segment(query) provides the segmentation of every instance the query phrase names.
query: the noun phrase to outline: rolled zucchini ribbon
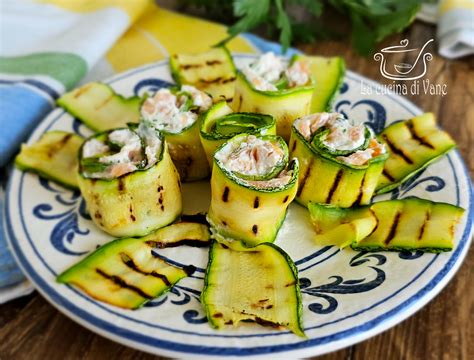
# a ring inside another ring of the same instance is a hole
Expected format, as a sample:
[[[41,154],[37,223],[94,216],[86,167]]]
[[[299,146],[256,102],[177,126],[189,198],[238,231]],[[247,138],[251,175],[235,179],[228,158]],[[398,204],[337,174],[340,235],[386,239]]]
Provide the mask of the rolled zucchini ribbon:
[[[200,138],[210,166],[212,167],[213,161],[213,155],[217,148],[230,139],[239,134],[245,133],[251,135],[276,135],[276,125],[275,120],[271,115],[252,113],[234,113],[228,105],[226,101],[220,101],[214,105],[205,113],[201,116],[200,134]]]
[[[211,179],[211,202],[208,214],[208,220],[214,233],[221,236],[216,237],[222,241],[227,239],[240,240],[250,247],[261,243],[274,241],[286,215],[288,205],[292,202],[296,194],[299,168],[297,159],[288,160],[288,147],[282,138],[275,135],[257,136],[242,134],[233,138],[219,147],[214,156],[214,161]],[[270,166],[266,166],[265,170],[254,173],[236,170],[225,160],[234,157],[235,161],[244,163],[249,159],[242,155],[242,148],[255,142],[259,143],[251,148],[249,154],[260,153],[256,157],[262,160],[263,155],[258,148],[262,146],[273,146],[281,156]]]
[[[207,178],[210,173],[210,168],[203,148],[199,136],[199,129],[200,129],[198,117],[203,112],[212,104],[212,98],[203,92],[198,90],[192,86],[185,85],[180,88],[176,87],[168,89],[161,89],[152,96],[146,99],[143,104],[141,110],[141,121],[147,123],[148,126],[153,126],[163,134],[167,142],[170,155],[178,171],[181,181],[186,182],[201,180]],[[195,99],[199,96],[199,100]]]
[[[383,147],[377,140],[371,131],[364,124],[363,137],[353,148],[347,147],[334,148],[328,145],[326,141],[329,131],[325,125],[321,127],[311,134],[302,134],[299,122],[305,119],[298,119],[293,126],[289,146],[292,157],[298,158],[300,165],[300,175],[296,200],[305,207],[310,202],[338,205],[340,207],[349,207],[357,205],[368,204],[372,197],[382,172],[384,164],[388,156]],[[368,148],[375,145],[379,147],[379,154],[375,149],[372,155],[361,164],[351,164],[349,159],[356,159],[359,155],[363,156],[372,151]],[[339,114],[322,113],[307,116],[306,119],[315,117],[316,121],[325,116],[331,117]]]
[[[296,119],[310,113],[311,103],[315,84],[311,76],[307,84],[300,86],[289,87],[288,82],[283,75],[275,85],[277,90],[259,90],[247,77],[242,71],[237,71],[234,96],[230,107],[236,112],[251,112],[271,115],[276,119],[277,134],[288,141],[290,137],[292,123]],[[297,56],[291,60],[290,65],[299,60]]]
[[[182,209],[181,187],[178,173],[171,159],[166,142],[160,132],[141,124],[132,128],[124,128],[111,130],[97,134],[87,139],[79,150],[79,161],[78,184],[93,222],[104,231],[111,235],[118,237],[133,237],[145,235],[155,229],[162,227],[171,223],[180,216]]]

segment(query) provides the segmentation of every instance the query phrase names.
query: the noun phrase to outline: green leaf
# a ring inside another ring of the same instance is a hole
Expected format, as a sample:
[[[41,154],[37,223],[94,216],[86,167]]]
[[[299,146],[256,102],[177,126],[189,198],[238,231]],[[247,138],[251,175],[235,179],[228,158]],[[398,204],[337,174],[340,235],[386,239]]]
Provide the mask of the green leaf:
[[[288,2],[292,4],[299,5],[300,5],[310,12],[314,16],[318,17],[322,14],[323,6],[323,1],[321,0],[289,0]]]
[[[261,0],[257,1],[251,0],[234,0],[234,15],[237,17],[241,17],[237,22],[228,29],[228,32],[232,37],[242,32],[250,30],[262,23],[267,19],[270,9],[270,0]]]
[[[290,45],[292,37],[292,32],[290,20],[284,9],[282,4],[282,0],[276,0],[277,12],[277,26],[280,30],[280,35],[279,40],[282,46],[282,52],[285,53]]]

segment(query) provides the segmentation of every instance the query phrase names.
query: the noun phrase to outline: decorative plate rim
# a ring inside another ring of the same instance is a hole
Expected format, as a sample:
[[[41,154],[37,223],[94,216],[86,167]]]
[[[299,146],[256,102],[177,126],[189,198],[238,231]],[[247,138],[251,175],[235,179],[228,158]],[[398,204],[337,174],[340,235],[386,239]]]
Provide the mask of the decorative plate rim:
[[[49,286],[47,281],[40,276],[29,263],[22,251],[9,218],[5,215],[4,222],[8,242],[15,258],[25,274],[32,282],[37,290],[54,306],[69,317],[90,330],[115,341],[143,351],[171,356],[182,355],[191,356],[200,358],[204,355],[217,356],[263,356],[270,353],[277,353],[281,355],[290,353],[297,356],[319,355],[346,347],[366,339],[382,332],[406,319],[435,297],[453,277],[461,265],[468,251],[472,236],[472,227],[474,210],[472,182],[465,163],[457,149],[447,157],[452,162],[450,156],[454,155],[462,166],[462,173],[468,186],[468,201],[466,226],[457,246],[444,266],[429,280],[427,284],[402,303],[395,306],[387,312],[358,326],[338,332],[334,334],[296,343],[275,345],[259,346],[246,348],[234,347],[212,347],[200,345],[193,345],[155,338],[116,326],[78,307]],[[103,81],[107,83],[112,83],[133,75],[168,63],[168,59],[134,68]],[[422,113],[421,109],[406,99],[398,95],[388,94],[384,96],[397,103],[413,114]],[[373,86],[377,87],[378,83],[363,76],[348,70],[345,77],[359,79]],[[5,213],[10,215],[11,190],[13,181],[9,181],[6,192]],[[235,57],[255,57],[255,55],[234,53]],[[39,123],[36,128],[51,116],[51,112]],[[34,136],[36,129],[30,137]]]

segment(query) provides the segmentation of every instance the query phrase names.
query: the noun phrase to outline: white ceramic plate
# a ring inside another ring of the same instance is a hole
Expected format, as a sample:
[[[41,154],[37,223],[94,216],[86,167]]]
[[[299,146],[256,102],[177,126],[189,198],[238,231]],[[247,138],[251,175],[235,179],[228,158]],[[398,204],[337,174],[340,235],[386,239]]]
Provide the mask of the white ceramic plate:
[[[136,311],[128,311],[97,302],[73,288],[55,283],[56,276],[100,245],[110,240],[109,236],[98,230],[89,219],[79,193],[66,190],[33,174],[13,171],[8,188],[6,206],[6,225],[11,246],[20,265],[39,291],[57,308],[82,325],[108,338],[144,351],[176,357],[197,357],[280,356],[312,356],[335,350],[368,338],[400,322],[422,307],[444,287],[459,267],[469,247],[473,213],[471,181],[458,152],[451,152],[400,189],[382,198],[415,196],[458,205],[468,210],[457,230],[455,251],[441,254],[401,253],[360,253],[349,249],[341,251],[334,247],[319,247],[313,244],[307,210],[296,204],[291,205],[285,222],[275,243],[288,252],[298,267],[304,303],[304,326],[308,339],[302,339],[286,331],[278,331],[253,324],[217,331],[209,328],[199,302],[203,274],[207,260],[207,249],[187,247],[159,250],[159,254],[174,264],[194,264],[198,269],[194,276],[184,279],[167,294]],[[409,118],[422,111],[399,96],[379,95],[363,96],[360,83],[373,89],[377,84],[349,71],[334,108],[354,119],[370,123],[377,131],[395,120]],[[117,91],[127,96],[155,90],[171,81],[167,62],[160,62],[129,71],[106,81]],[[87,135],[91,132],[61,109],[56,109],[41,122],[28,141],[33,144],[46,130],[61,129]],[[207,210],[210,194],[209,183],[202,182],[184,185],[185,213]],[[248,55],[235,55],[237,67],[253,58]]]

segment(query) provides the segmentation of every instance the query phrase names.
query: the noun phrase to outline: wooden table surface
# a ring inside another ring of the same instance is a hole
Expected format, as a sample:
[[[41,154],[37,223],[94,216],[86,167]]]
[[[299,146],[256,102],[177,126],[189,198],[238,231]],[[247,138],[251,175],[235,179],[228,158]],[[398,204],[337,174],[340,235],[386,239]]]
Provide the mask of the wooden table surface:
[[[469,253],[461,268],[449,284],[439,295],[420,311],[394,328],[366,341],[336,352],[322,356],[317,359],[366,359],[474,359],[474,289],[473,283],[474,261],[472,245]],[[78,325],[60,313],[36,293],[0,306],[0,359],[101,359],[105,358],[144,359],[160,358],[122,346],[95,334]],[[407,96],[416,104],[426,111],[437,113],[439,123],[455,138],[472,176],[474,171],[474,57],[459,60],[447,60],[436,55],[433,50],[434,58],[429,65],[428,78],[433,82],[447,84],[447,95],[443,97],[429,95]],[[300,48],[308,53],[323,55],[343,55],[348,68],[380,82],[387,83],[380,75],[377,63],[371,58],[361,58],[355,54],[347,43],[325,42]],[[418,22],[403,34],[390,37],[379,48],[395,44],[407,37],[414,46],[421,46],[429,39],[435,37],[435,27]]]

